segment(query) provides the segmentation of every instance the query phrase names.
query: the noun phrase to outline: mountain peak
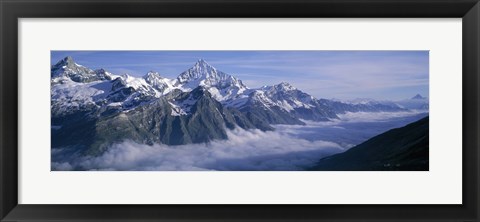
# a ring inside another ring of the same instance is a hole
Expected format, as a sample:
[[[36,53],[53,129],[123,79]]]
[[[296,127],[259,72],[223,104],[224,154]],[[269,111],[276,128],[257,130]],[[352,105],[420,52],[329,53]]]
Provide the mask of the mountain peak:
[[[55,64],[55,66],[67,66],[71,65],[76,64],[72,57],[70,56],[68,56],[64,58]]]
[[[274,86],[276,87],[274,88],[278,88],[289,91],[290,90],[295,90],[297,89],[290,84],[290,83],[284,81],[280,83]]]
[[[201,58],[199,59],[198,59],[194,66],[195,67],[210,67],[214,68],[209,64],[202,58]]]
[[[145,81],[156,89],[162,94],[170,92],[173,88],[171,80],[165,77],[163,77],[157,72],[153,71],[149,71],[146,75],[142,76]]]
[[[154,71],[148,71],[146,75],[144,76],[147,77],[153,76],[157,77],[161,77],[159,73]]]
[[[105,69],[101,68],[99,69],[94,70],[96,74],[97,72],[97,74],[100,73],[106,73],[107,71]]]
[[[75,82],[84,83],[101,80],[112,80],[112,75],[102,68],[100,69],[93,70],[87,67],[80,65],[75,62],[71,56],[67,56],[61,60],[56,64],[51,67],[51,77],[53,83],[57,83],[66,80],[64,79],[69,79]]]
[[[423,98],[420,94],[416,94],[415,96],[410,99],[424,99],[424,96]]]
[[[194,66],[180,74],[175,81],[174,86],[180,86],[185,90],[192,90],[197,87],[200,86],[204,87],[210,90],[209,92],[218,100],[223,100],[234,97],[236,95],[243,92],[248,88],[244,85],[242,81],[238,79],[233,76],[223,72],[210,65],[203,59],[199,59]]]
[[[74,62],[73,58],[70,56],[65,57],[62,61],[64,61],[68,63]]]
[[[199,72],[203,72],[203,74],[214,72],[216,71],[216,68],[211,65],[205,61],[205,60],[201,58],[202,59],[198,59],[197,61],[191,69],[196,71]]]
[[[214,67],[210,65],[203,59],[199,59],[194,65],[194,66],[179,75],[177,78],[180,83],[184,83],[193,80],[197,80],[213,78],[217,78],[217,75],[221,73],[222,72],[217,71]],[[224,74],[222,73],[222,75],[226,75]]]

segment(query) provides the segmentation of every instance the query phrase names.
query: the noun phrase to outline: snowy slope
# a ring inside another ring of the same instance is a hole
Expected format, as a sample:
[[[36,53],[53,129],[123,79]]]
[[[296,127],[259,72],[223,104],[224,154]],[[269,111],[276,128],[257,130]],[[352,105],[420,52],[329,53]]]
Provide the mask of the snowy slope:
[[[234,98],[241,94],[248,89],[243,83],[242,81],[217,69],[210,65],[205,61],[205,60],[201,59],[196,62],[194,66],[179,75],[176,80],[175,86],[179,87],[184,91],[190,91],[199,86],[206,88],[211,93],[213,97],[219,101],[222,101]]]
[[[159,72],[149,71],[143,78],[146,82],[148,84],[155,88],[155,89],[163,95],[167,94],[168,93],[177,87],[174,86],[176,81],[174,79],[170,79],[160,76]]]
[[[51,87],[51,98],[52,112],[65,115],[65,114],[72,113],[78,111],[94,109],[94,108],[99,108],[98,102],[99,103],[107,97],[111,89],[111,85],[110,81],[98,81],[87,83],[78,83],[68,79],[64,79],[62,84],[53,84]]]
[[[335,115],[347,112],[358,112],[399,111],[407,109],[428,109],[428,98],[424,98],[418,95],[411,99],[397,102],[379,101],[368,99],[357,99],[353,101],[344,102],[331,100],[317,99],[286,82],[254,89],[250,89],[240,80],[215,68],[202,59],[198,60],[192,67],[178,75],[174,80],[161,76],[158,72],[151,71],[142,77],[136,77],[126,74],[120,76],[110,73],[103,69],[93,70],[76,63],[71,57],[66,57],[53,66],[51,70],[52,81],[52,106],[58,112],[65,112],[69,110],[78,110],[95,107],[99,109],[105,106],[118,107],[124,110],[133,109],[143,104],[149,103],[164,96],[169,97],[169,103],[172,108],[172,115],[188,115],[190,106],[194,104],[195,100],[174,101],[179,92],[187,93],[199,87],[205,89],[216,100],[227,107],[252,112],[264,110],[268,112],[262,115],[277,115],[287,118],[314,120],[318,121],[339,118]]]
[[[51,67],[51,83],[56,84],[54,83],[59,83],[63,81],[70,80],[81,83],[86,83],[94,81],[105,80],[111,80],[112,76],[111,74],[102,69],[96,70],[95,71],[83,66],[78,64],[74,61],[72,57],[66,57],[61,60],[56,64]]]
[[[282,82],[272,86],[264,86],[260,88],[246,91],[247,96],[240,96],[239,98],[225,101],[225,105],[233,107],[242,110],[247,110],[250,112],[263,112],[267,111],[283,117],[279,123],[290,122],[284,118],[302,119],[318,121],[323,121],[338,118],[334,112],[311,95],[305,93],[286,82]],[[270,123],[276,123],[277,119],[271,119]]]
[[[162,93],[157,90],[144,79],[131,76],[127,74],[120,76],[110,73],[103,69],[93,70],[78,64],[71,58],[71,57],[67,57],[62,60],[52,67],[51,92],[52,112],[65,114],[77,111],[99,109],[103,106],[116,106],[131,109],[138,105],[149,101],[162,95]]]

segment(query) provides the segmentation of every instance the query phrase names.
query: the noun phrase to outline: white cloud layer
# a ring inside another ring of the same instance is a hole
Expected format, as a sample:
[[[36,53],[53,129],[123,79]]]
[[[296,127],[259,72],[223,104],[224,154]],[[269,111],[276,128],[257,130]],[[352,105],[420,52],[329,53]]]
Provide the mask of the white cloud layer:
[[[156,144],[152,146],[140,144],[128,141],[114,145],[99,157],[85,157],[74,160],[69,163],[53,163],[53,168],[57,170],[70,170],[76,168],[98,170],[221,170],[300,170],[313,164],[324,156],[342,151],[344,148],[336,143],[318,140],[314,141],[292,137],[282,132],[263,132],[259,130],[250,130],[236,129],[228,132],[229,140],[217,141],[206,144],[194,144],[175,146]]]
[[[194,144],[175,146],[156,144],[152,146],[126,141],[113,145],[102,155],[95,157],[85,157],[71,156],[68,161],[61,158],[53,158],[54,160],[61,159],[65,161],[52,162],[52,170],[95,170],[166,171],[221,170],[240,170],[244,171],[263,170],[275,171],[298,170],[303,170],[314,165],[319,159],[345,150],[372,137],[390,129],[403,126],[408,123],[415,121],[427,115],[427,113],[398,112],[400,113],[348,113],[341,116],[341,120],[325,122],[312,122],[308,121],[306,126],[294,125],[275,125],[276,131],[263,132],[259,130],[245,130],[238,128],[228,132],[228,140],[216,141],[206,144]],[[54,149],[51,156],[62,155],[62,149]]]

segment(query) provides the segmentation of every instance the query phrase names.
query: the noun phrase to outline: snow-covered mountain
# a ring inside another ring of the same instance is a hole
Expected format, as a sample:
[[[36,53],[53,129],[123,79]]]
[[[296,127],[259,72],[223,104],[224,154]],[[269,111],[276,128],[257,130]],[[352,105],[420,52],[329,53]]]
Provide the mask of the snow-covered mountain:
[[[93,70],[76,63],[71,57],[66,57],[51,67],[52,146],[67,146],[81,143],[85,147],[90,147],[88,152],[97,153],[105,148],[106,144],[125,139],[130,139],[140,143],[150,143],[157,142],[173,145],[178,144],[208,142],[214,139],[221,139],[227,136],[225,127],[231,129],[238,127],[249,129],[274,130],[272,124],[305,124],[302,120],[327,121],[338,118],[337,114],[348,112],[387,112],[404,111],[408,109],[395,103],[371,101],[354,103],[315,98],[286,82],[254,89],[249,88],[240,80],[215,68],[202,59],[198,60],[192,67],[180,74],[177,78],[171,79],[161,76],[158,72],[151,71],[141,77],[135,77],[127,74],[115,75],[103,69]],[[424,97],[411,100],[423,101]]]
[[[121,76],[117,76],[103,70],[104,69],[93,71],[74,62],[72,68],[68,68],[56,69],[55,75],[52,77],[51,92],[51,96],[52,114],[63,116],[73,112],[82,111],[86,112],[101,108],[105,106],[112,107],[118,107],[121,109],[130,109],[142,104],[150,101],[161,96],[160,92],[142,78],[138,78],[125,74]]]
[[[345,101],[345,103],[348,103],[358,105],[362,104],[365,105],[376,105],[380,104],[392,106],[396,106],[398,105],[394,103],[396,102],[385,100],[377,100],[369,98],[356,98],[356,99]]]
[[[382,101],[376,100],[369,98],[359,98],[343,102],[343,103],[347,103],[352,104],[358,106],[364,106],[364,109],[372,109],[374,110],[383,107],[384,110],[387,110],[389,106],[393,109],[398,109],[398,108],[406,110],[424,111],[428,111],[429,107],[429,99],[420,95],[421,94],[416,94],[416,95],[408,99],[401,100],[397,101],[388,101],[384,100]],[[369,107],[377,107],[375,108],[367,108]]]
[[[210,65],[205,61],[205,60],[201,59],[196,62],[194,66],[182,73],[177,77],[174,85],[180,88],[184,91],[190,91],[199,86],[206,88],[218,101],[222,101],[234,98],[248,89],[243,83],[242,81],[217,69]]]
[[[75,82],[84,83],[103,80],[110,80],[114,77],[112,74],[107,72],[103,69],[96,70],[92,70],[88,68],[78,64],[74,62],[72,57],[68,56],[63,59],[56,64],[51,67],[51,82],[56,83],[67,80],[70,80]]]
[[[309,94],[305,93],[286,82],[282,82],[272,86],[265,86],[258,89],[248,90],[242,95],[237,96],[236,98],[225,101],[224,104],[229,107],[233,107],[245,112],[260,114],[259,118],[265,119],[272,124],[301,124],[300,119],[303,119],[317,121],[326,121],[330,119],[338,118],[334,112],[328,107],[321,103],[315,98]]]
[[[406,111],[408,110],[400,106],[396,103],[392,101],[380,101],[368,98],[357,98],[357,99],[346,101],[337,100],[333,99],[329,100],[323,99],[319,100],[326,104],[333,109],[335,113],[339,114],[343,114],[347,112],[391,112]]]
[[[380,101],[368,98],[360,98],[352,100],[344,101],[336,99],[325,100],[323,99],[319,100],[325,103],[334,110],[335,113],[340,114],[348,112],[384,112],[407,111],[412,111],[429,112],[429,97],[422,97],[419,93],[413,97],[408,99],[393,101]]]
[[[235,77],[218,70],[202,59],[198,60],[193,66],[174,79],[163,77],[157,72],[151,71],[142,77],[134,77],[128,74],[116,75],[108,72],[103,69],[93,70],[78,64],[70,57],[66,57],[53,66],[51,71],[52,81],[52,104],[68,106],[62,109],[64,113],[68,107],[73,109],[91,105],[102,106],[120,106],[124,109],[130,109],[142,104],[169,94],[179,94],[174,91],[189,92],[198,87],[204,88],[218,101],[227,107],[243,110],[247,110],[253,107],[265,110],[273,110],[284,113],[297,119],[320,120],[327,120],[333,118],[337,118],[336,114],[347,112],[355,112],[400,111],[404,109],[410,109],[413,105],[428,104],[428,99],[424,98],[419,95],[409,100],[401,101],[396,103],[388,101],[377,101],[370,99],[360,99],[344,102],[335,100],[317,99],[286,82],[254,89],[250,89],[240,80]]]
[[[174,86],[176,82],[175,80],[169,79],[161,76],[158,72],[150,71],[143,78],[146,82],[147,83],[155,88],[159,93],[163,95],[168,93],[175,88]]]
[[[400,101],[396,101],[397,104],[403,108],[411,110],[421,110],[428,111],[429,109],[429,98],[421,96],[420,94],[416,94],[415,96],[409,99],[402,100]]]

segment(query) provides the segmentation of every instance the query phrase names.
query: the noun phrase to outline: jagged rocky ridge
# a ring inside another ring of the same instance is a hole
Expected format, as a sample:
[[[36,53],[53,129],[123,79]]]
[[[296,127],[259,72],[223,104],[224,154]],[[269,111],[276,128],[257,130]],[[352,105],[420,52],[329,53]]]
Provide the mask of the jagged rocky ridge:
[[[285,82],[255,89],[248,88],[242,81],[233,76],[220,71],[201,59],[191,68],[181,74],[175,79],[168,79],[153,71],[142,77],[134,77],[126,74],[118,76],[101,69],[93,70],[78,64],[70,57],[66,57],[51,67],[51,99],[52,147],[75,146],[84,153],[96,155],[104,151],[110,144],[127,139],[146,144],[161,143],[171,145],[207,142],[218,139],[227,139],[227,130],[239,127],[246,129],[274,130],[272,124],[305,124],[302,120],[327,121],[338,118],[338,114],[349,112],[384,112],[405,111],[409,109],[394,103],[373,102],[365,103],[348,103],[324,99],[317,99]]]

